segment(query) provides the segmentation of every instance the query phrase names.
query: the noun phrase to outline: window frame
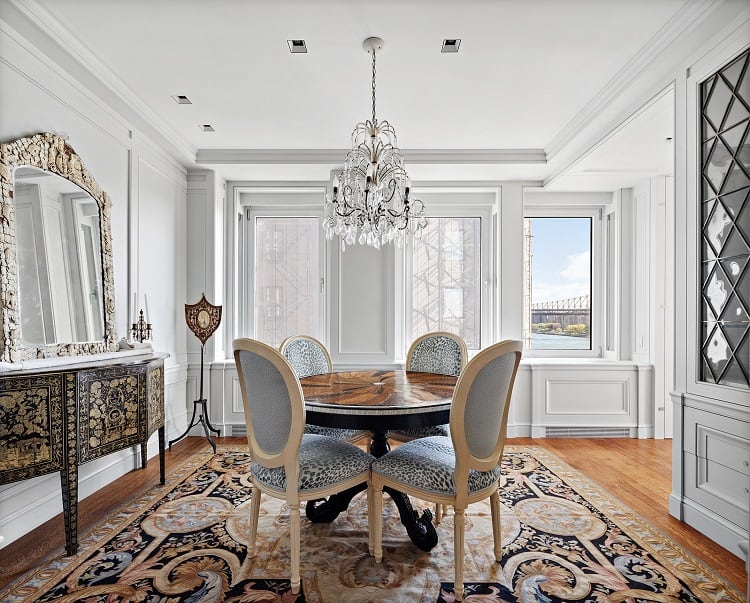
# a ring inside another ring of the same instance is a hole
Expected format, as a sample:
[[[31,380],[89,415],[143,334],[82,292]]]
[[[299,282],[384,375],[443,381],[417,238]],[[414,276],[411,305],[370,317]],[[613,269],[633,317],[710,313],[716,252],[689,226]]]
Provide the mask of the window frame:
[[[606,254],[603,248],[602,223],[603,206],[573,206],[547,205],[527,205],[524,209],[523,219],[534,218],[591,218],[591,247],[590,251],[591,273],[590,293],[591,329],[590,337],[591,349],[587,350],[566,349],[562,350],[545,350],[535,349],[529,346],[524,348],[524,357],[533,358],[602,358],[604,353],[604,332],[605,322],[603,314],[607,297],[603,280],[604,272],[602,264]],[[524,316],[523,332],[526,339],[531,327],[526,323],[530,316]],[[522,258],[525,273],[527,263],[525,245]],[[524,289],[523,296],[528,293]]]
[[[321,190],[305,189],[245,189],[240,193],[250,193],[247,199],[240,198],[238,205],[240,216],[240,223],[237,248],[238,268],[237,273],[238,303],[236,336],[256,338],[255,311],[255,225],[257,217],[272,218],[317,218],[318,227],[324,214],[320,200]],[[327,242],[323,230],[319,227],[318,232],[319,247],[318,258],[319,283],[318,292],[319,300],[318,309],[317,332],[305,333],[314,337],[326,344],[328,303],[326,294],[327,280]],[[252,202],[252,196],[261,197],[260,202]],[[300,195],[300,199],[294,199],[295,195]],[[308,196],[309,202],[301,197]]]
[[[490,285],[493,281],[495,261],[493,256],[494,242],[493,229],[495,209],[494,205],[486,204],[461,204],[436,201],[431,199],[425,211],[426,219],[435,218],[480,218],[480,345],[479,349],[469,349],[470,357],[489,345],[493,339],[493,305],[494,297]],[[406,245],[403,251],[401,265],[403,273],[402,285],[404,293],[401,297],[402,309],[402,318],[401,323],[403,335],[402,358],[405,359],[407,350],[414,338],[411,321],[412,309],[412,294],[413,290],[411,286],[413,249],[412,245]]]

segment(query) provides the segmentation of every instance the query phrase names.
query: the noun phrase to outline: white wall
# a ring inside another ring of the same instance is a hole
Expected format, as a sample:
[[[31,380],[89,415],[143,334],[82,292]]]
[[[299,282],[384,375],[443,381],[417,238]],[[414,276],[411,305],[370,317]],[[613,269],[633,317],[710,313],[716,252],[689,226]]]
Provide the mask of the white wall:
[[[182,305],[185,301],[185,216],[186,174],[183,167],[146,137],[131,123],[58,68],[53,57],[45,56],[3,19],[8,14],[0,14],[0,140],[4,142],[42,131],[66,133],[69,143],[81,157],[88,169],[112,199],[112,231],[117,333],[120,338],[126,336],[133,316],[133,294],[138,295],[140,305],[148,295],[151,322],[155,325],[153,341],[156,351],[170,354],[165,363],[165,393],[167,438],[174,437],[184,429],[185,387],[185,331],[182,319]],[[62,511],[59,474],[53,474],[0,487],[0,534],[4,546]],[[82,499],[137,466],[140,460],[136,448],[110,455],[80,467],[79,495]],[[149,444],[149,457],[158,451],[155,434]]]

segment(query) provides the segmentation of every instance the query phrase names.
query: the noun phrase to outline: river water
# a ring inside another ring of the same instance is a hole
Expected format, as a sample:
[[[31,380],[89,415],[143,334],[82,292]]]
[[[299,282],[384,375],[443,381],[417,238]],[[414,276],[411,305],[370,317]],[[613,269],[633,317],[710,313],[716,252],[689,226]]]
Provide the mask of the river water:
[[[566,349],[585,350],[590,349],[590,341],[588,337],[574,337],[562,335],[555,335],[531,333],[531,348],[541,350],[546,349],[555,350]]]

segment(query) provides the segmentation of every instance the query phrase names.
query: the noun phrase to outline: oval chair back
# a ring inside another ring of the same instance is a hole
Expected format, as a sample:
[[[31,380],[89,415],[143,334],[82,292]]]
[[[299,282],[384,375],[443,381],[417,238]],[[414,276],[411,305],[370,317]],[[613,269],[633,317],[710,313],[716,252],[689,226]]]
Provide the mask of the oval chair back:
[[[459,486],[467,483],[469,470],[487,471],[498,465],[504,448],[511,395],[523,348],[522,341],[506,340],[493,345],[480,352],[467,364],[456,385],[450,411],[450,431],[456,458],[455,481],[457,488],[456,506],[465,508],[469,490]]]
[[[234,355],[242,394],[249,447],[254,461],[266,467],[288,466],[288,470],[297,465],[297,454],[302,438],[305,421],[305,414],[302,391],[295,373],[287,360],[276,349],[256,340],[241,338],[233,341]],[[296,480],[287,480],[287,484],[296,488]]]
[[[285,339],[280,346],[280,352],[290,363],[299,378],[332,372],[332,363],[330,354],[322,343],[313,337],[304,335],[294,335]]]
[[[462,338],[450,332],[437,331],[425,334],[414,341],[408,351],[406,361],[406,370],[458,376],[466,364],[468,355],[466,344]]]
[[[286,338],[280,346],[279,351],[288,361],[299,378],[328,373],[332,372],[332,361],[328,351],[322,342],[310,336],[304,335],[295,335]],[[353,442],[363,438],[369,432],[360,430],[331,427],[324,427],[307,424],[304,429],[304,433],[323,435],[340,439],[345,439]]]

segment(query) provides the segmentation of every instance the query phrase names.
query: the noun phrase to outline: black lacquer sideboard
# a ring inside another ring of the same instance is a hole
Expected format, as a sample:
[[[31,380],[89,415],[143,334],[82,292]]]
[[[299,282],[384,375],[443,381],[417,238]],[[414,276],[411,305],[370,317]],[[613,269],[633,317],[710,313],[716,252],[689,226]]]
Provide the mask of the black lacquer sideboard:
[[[60,471],[67,555],[76,554],[78,547],[77,518],[79,465],[139,444],[142,468],[146,466],[148,438],[158,429],[161,484],[165,483],[164,359],[151,355],[111,360],[85,362],[41,369],[14,371],[0,371],[0,485]]]

